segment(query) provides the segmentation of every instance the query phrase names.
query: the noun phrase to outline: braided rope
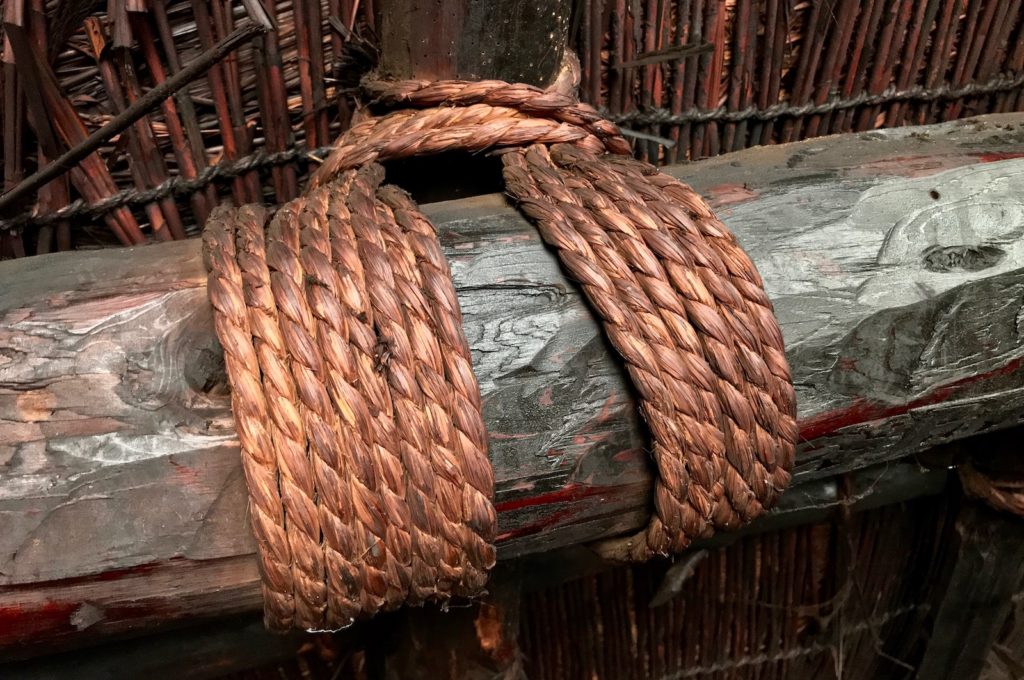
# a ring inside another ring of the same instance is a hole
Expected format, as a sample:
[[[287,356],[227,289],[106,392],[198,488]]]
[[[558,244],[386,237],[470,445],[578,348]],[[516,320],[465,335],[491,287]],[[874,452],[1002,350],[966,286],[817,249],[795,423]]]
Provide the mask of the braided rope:
[[[682,550],[692,540],[749,521],[771,506],[788,483],[795,445],[795,399],[780,332],[758,273],[733,236],[689,187],[633,159],[606,154],[629,151],[616,129],[593,109],[563,95],[497,81],[365,83],[376,104],[405,108],[361,123],[340,138],[311,180],[311,189],[276,213],[264,244],[262,210],[215,210],[205,240],[210,266],[210,292],[225,353],[265,580],[266,620],[271,627],[333,628],[402,604],[478,595],[495,560],[493,490],[480,397],[451,277],[434,228],[406,193],[382,184],[384,172],[378,162],[443,151],[501,149],[507,190],[580,285],[637,388],[641,412],[651,429],[657,474],[652,521],[642,534],[604,544],[607,556],[638,560]]]
[[[242,290],[242,274],[236,261],[235,226],[255,221],[262,227],[264,214],[261,208],[245,205],[233,214],[223,211],[211,215],[203,235],[204,252],[209,270],[208,293],[213,308],[215,329],[224,349],[226,371],[232,387],[232,409],[242,451],[242,462],[250,499],[251,524],[259,546],[266,622],[277,627],[289,627],[293,620],[294,608],[290,553],[282,501],[278,487],[280,474],[270,435],[264,426],[268,421],[268,406],[260,381],[260,372]]]
[[[570,143],[599,152],[605,150],[605,143],[590,129],[552,119],[534,118],[508,107],[483,104],[472,104],[462,108],[430,108],[422,110],[404,110],[379,118],[372,118],[354,126],[340,138],[330,156],[319,166],[310,179],[310,187],[316,187],[341,172],[377,161],[381,162],[454,150],[475,152],[498,147],[516,147],[536,143],[547,144]],[[624,139],[615,138],[614,148],[629,150]],[[591,108],[578,105],[583,111]]]

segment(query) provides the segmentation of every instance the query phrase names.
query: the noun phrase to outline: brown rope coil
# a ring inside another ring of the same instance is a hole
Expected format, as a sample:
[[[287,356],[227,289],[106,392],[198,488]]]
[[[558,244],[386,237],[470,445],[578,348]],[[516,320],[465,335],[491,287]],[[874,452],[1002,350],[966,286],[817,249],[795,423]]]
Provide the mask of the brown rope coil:
[[[622,156],[629,149],[613,125],[567,95],[497,81],[368,83],[365,90],[379,104],[404,108],[353,126],[314,175],[309,192],[278,210],[264,238],[265,211],[254,206],[216,211],[203,234],[217,332],[223,345],[263,575],[266,621],[273,628],[334,629],[384,609],[480,593],[495,559],[493,485],[478,388],[451,277],[433,226],[403,191],[383,184],[381,161],[451,150],[502,150],[506,188],[580,285],[629,371],[652,435],[657,477],[652,520],[643,534],[603,545],[607,555],[634,560],[681,551],[692,539],[739,526],[771,506],[788,483],[796,439],[795,398],[778,325],[756,269],[728,230],[690,188],[650,166]]]

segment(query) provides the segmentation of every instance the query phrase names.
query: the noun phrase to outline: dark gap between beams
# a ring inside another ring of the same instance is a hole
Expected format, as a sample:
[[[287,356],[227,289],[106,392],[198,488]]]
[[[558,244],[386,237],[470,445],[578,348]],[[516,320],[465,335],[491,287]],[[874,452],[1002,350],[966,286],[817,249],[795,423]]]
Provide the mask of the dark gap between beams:
[[[396,185],[409,192],[415,201],[420,204],[471,197],[486,194],[504,192],[501,156],[461,151],[454,151],[423,157],[416,157],[383,163],[386,170],[386,183]]]

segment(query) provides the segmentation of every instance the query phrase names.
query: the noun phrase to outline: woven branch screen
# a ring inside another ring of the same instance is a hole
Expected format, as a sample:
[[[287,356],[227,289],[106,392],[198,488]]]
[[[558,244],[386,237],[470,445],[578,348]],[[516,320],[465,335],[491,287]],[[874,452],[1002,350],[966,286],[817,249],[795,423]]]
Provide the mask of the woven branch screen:
[[[914,678],[943,589],[943,566],[955,515],[947,498],[935,497],[857,514],[846,520],[809,525],[742,539],[728,547],[712,551],[696,565],[677,596],[658,606],[650,606],[669,565],[663,561],[605,572],[523,596],[519,612],[519,661],[510,676],[535,680],[573,678],[596,680],[676,680],[710,678],[729,680],[801,678],[859,680]],[[239,679],[312,677],[369,678],[388,649],[371,641],[345,645],[336,638],[322,637],[311,643],[292,661],[233,676]],[[1003,636],[1012,645],[1013,632]],[[994,674],[992,680],[1014,676]]]
[[[678,162],[747,147],[845,131],[932,122],[981,113],[1024,109],[1024,10],[1016,0],[578,0],[572,35],[582,63],[582,97],[602,108],[632,136],[638,156],[657,162]],[[355,103],[349,93],[364,67],[372,63],[373,3],[354,0],[284,0],[267,7],[279,30],[269,36],[245,42],[213,69],[80,164],[81,171],[49,184],[21,208],[20,220],[4,222],[0,256],[9,257],[55,250],[194,235],[211,206],[221,200],[281,202],[295,196],[311,161],[308,152],[328,143],[349,124]],[[246,4],[232,0],[110,0],[5,0],[4,7],[2,138],[6,190],[51,157],[76,145],[111,117],[246,21]]]
[[[746,678],[841,678],[845,680],[911,677],[929,628],[932,588],[942,582],[940,571],[945,501],[927,498],[906,508],[895,506],[852,517],[849,522],[812,525],[746,539],[708,555],[695,569],[677,597],[660,606],[650,606],[666,568],[664,564],[617,570],[534,594],[524,600],[521,640],[527,678],[534,680],[557,678],[625,679]]]
[[[713,155],[760,144],[784,142],[827,134],[942,121],[968,115],[1017,110],[1024,106],[1021,77],[1024,66],[1024,37],[1020,3],[976,0],[833,0],[792,2],[784,0],[584,0],[577,37],[583,66],[583,96],[625,127],[660,139],[637,142],[638,155],[670,162]]]

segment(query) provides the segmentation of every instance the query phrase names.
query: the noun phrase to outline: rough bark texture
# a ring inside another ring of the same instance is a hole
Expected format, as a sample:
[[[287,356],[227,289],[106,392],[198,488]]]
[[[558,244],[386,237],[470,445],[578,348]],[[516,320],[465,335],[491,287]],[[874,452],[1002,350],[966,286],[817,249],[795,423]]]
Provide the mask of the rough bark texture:
[[[257,578],[238,454],[197,240],[142,248],[55,255],[3,263],[0,321],[0,650],[43,637],[67,640],[204,614],[246,611],[258,606]],[[757,149],[670,170],[709,197],[760,268],[783,326],[798,392],[802,443],[797,462],[796,486],[920,452],[935,445],[1014,425],[1024,420],[1024,341],[1020,332],[1024,287],[1024,207],[1018,197],[1024,174],[1024,116],[1014,113],[925,128],[853,135]],[[427,206],[451,261],[484,398],[499,511],[499,554],[503,559],[590,541],[642,527],[648,516],[652,473],[628,383],[578,292],[529,224],[496,195]]]

